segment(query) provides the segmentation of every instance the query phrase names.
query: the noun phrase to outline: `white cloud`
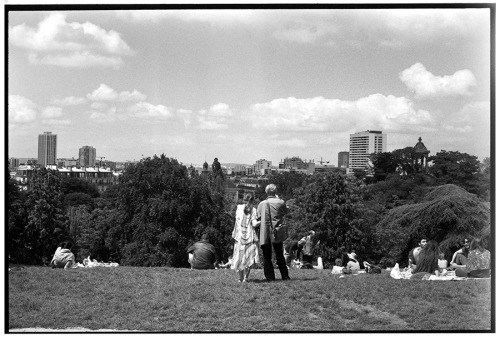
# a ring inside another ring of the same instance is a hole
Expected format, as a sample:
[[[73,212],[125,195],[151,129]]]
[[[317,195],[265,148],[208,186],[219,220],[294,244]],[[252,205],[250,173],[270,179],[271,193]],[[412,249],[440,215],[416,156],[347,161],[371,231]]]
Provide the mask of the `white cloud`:
[[[133,92],[123,91],[118,95],[118,100],[121,101],[143,101],[146,99],[146,95],[145,95],[134,89],[134,91]]]
[[[344,132],[378,128],[387,131],[406,131],[411,132],[416,128],[432,129],[434,121],[430,113],[423,110],[416,110],[413,106],[413,102],[403,97],[386,96],[379,94],[375,94],[353,101],[344,101],[336,99],[326,99],[322,97],[317,97],[309,99],[299,99],[292,97],[285,99],[277,99],[267,103],[255,104],[250,107],[247,113],[251,117],[254,128],[262,130],[287,131],[321,131]]]
[[[145,95],[134,89],[132,92],[127,91],[123,91],[119,93],[107,85],[105,84],[100,84],[100,86],[91,93],[87,94],[87,98],[92,101],[118,101],[122,102],[135,101],[142,101],[146,99],[146,95]]]
[[[100,84],[100,86],[90,94],[87,94],[87,98],[90,100],[95,101],[112,101],[117,99],[118,97],[118,93],[113,89],[105,84]]]
[[[198,111],[198,116],[197,118],[198,124],[197,128],[203,130],[224,130],[229,128],[228,123],[228,118],[233,116],[233,112],[227,104],[223,103],[219,103],[212,106],[207,110],[202,110]]]
[[[228,105],[224,103],[219,103],[217,104],[212,106],[207,110],[201,110],[199,114],[204,115],[216,117],[229,117],[233,115],[232,111]]]
[[[456,71],[453,75],[440,76],[436,76],[429,72],[421,63],[417,63],[409,68],[402,71],[399,75],[400,80],[406,85],[408,89],[415,93],[415,98],[433,98],[455,96],[466,96],[471,95],[471,87],[476,86],[476,80],[474,74],[468,69]]]
[[[68,120],[51,119],[47,119],[42,121],[43,124],[54,125],[70,125],[72,121]]]
[[[29,61],[36,64],[47,64],[65,67],[91,67],[100,66],[118,68],[124,64],[121,56],[134,54],[134,52],[122,38],[120,34],[112,30],[108,31],[89,22],[82,23],[74,22],[67,22],[65,13],[56,12],[50,14],[38,24],[36,28],[30,27],[23,23],[9,28],[9,44],[29,50]]]
[[[50,103],[54,105],[63,106],[74,106],[83,104],[86,102],[85,98],[81,97],[69,96],[71,97],[62,98],[58,98],[52,99]]]
[[[45,108],[44,108],[42,112],[41,117],[45,119],[52,119],[57,117],[61,117],[63,115],[62,108],[60,107],[50,106]]]
[[[147,102],[139,102],[129,108],[129,111],[133,116],[143,118],[148,118],[164,120],[172,119],[175,115],[169,108],[162,105],[154,105]]]
[[[32,122],[36,119],[37,111],[37,106],[30,100],[22,96],[18,95],[9,95],[8,110],[8,117],[10,123],[27,123]]]
[[[111,107],[113,108],[109,108],[106,112],[94,111],[89,112],[90,114],[90,119],[94,120],[94,121],[102,123],[109,122],[113,122],[120,118],[118,116],[116,107]]]

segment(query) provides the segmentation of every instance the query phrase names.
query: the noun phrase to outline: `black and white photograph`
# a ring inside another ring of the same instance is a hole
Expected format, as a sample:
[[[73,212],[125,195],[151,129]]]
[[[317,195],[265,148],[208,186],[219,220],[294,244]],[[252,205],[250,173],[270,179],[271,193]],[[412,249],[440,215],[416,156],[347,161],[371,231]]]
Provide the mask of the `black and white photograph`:
[[[4,333],[397,333],[495,333],[494,270],[495,236],[495,3],[218,3],[26,4],[4,1],[4,167],[4,260],[5,300]]]

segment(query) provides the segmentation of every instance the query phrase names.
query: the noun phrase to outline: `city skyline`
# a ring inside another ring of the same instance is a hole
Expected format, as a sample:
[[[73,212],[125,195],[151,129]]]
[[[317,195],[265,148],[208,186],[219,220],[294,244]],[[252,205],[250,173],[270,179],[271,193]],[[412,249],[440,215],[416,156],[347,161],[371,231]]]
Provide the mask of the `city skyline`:
[[[9,11],[8,98],[8,157],[36,157],[37,135],[49,130],[58,136],[58,158],[78,158],[78,148],[87,144],[96,148],[98,155],[118,162],[163,154],[185,164],[211,163],[216,156],[220,162],[252,164],[262,158],[277,163],[285,157],[298,156],[304,160],[323,159],[335,164],[339,152],[349,150],[349,135],[366,130],[380,130],[387,135],[387,151],[416,145],[420,136],[432,155],[442,150],[466,152],[481,160],[490,155],[490,33],[488,8],[429,9],[211,10],[98,11]]]

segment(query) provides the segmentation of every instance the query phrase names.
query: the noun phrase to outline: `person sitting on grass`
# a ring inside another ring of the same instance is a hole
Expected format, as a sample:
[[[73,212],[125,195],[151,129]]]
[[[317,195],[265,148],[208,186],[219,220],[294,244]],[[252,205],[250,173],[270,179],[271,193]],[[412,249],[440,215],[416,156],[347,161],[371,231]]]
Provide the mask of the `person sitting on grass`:
[[[466,237],[464,240],[463,246],[453,254],[450,264],[466,265],[466,260],[468,256],[470,246],[470,242]]]
[[[459,267],[456,270],[456,276],[460,277],[477,278],[486,278],[490,277],[491,271],[490,272],[491,258],[490,251],[485,249],[486,244],[484,239],[475,238],[471,241],[470,250],[465,268]]]
[[[187,249],[188,255],[188,261],[191,265],[191,269],[213,269],[215,268],[214,264],[216,260],[216,254],[215,249],[213,245],[209,243],[208,234],[203,234],[200,241],[193,244]]]
[[[331,273],[334,274],[342,274],[344,266],[343,268],[342,263],[342,259],[338,258],[336,259],[335,260],[335,265],[332,269]]]
[[[71,251],[72,246],[72,242],[67,241],[60,244],[55,253],[49,265],[53,268],[62,268],[66,269],[76,267],[76,263],[74,254]]]
[[[357,259],[357,256],[355,252],[354,251],[352,252],[347,254],[349,260],[346,266],[347,270],[348,268],[352,273],[356,272],[360,270],[360,265]]]
[[[220,264],[216,267],[218,268],[221,269],[226,269],[230,268],[231,264],[232,264],[233,256],[231,256],[228,258],[228,262],[224,264]]]
[[[412,279],[422,279],[424,275],[434,273],[439,278],[439,269],[438,264],[439,252],[438,243],[434,240],[430,240],[424,247],[420,252],[418,256],[418,262],[416,266],[412,271]]]
[[[382,272],[382,268],[379,266],[375,264],[373,260],[368,259],[367,261],[363,261],[363,264],[365,268],[366,273],[373,274],[379,274]]]

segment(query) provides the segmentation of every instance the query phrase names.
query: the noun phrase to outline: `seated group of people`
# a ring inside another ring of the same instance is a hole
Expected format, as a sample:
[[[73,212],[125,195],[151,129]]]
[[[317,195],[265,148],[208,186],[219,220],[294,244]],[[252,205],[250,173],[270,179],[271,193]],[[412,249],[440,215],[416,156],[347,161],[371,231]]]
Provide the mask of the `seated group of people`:
[[[470,243],[468,239],[464,239],[463,247],[454,254],[449,266],[447,262],[444,258],[444,254],[439,251],[439,246],[437,242],[433,240],[429,241],[422,239],[417,247],[410,251],[409,258],[409,265],[412,270],[412,277],[419,278],[420,275],[428,273],[437,275],[437,277],[447,275],[449,270],[455,270],[455,275],[459,277],[478,278],[486,278],[490,276],[490,266],[491,262],[490,253],[486,248],[490,246],[486,237],[481,238],[474,238]]]

